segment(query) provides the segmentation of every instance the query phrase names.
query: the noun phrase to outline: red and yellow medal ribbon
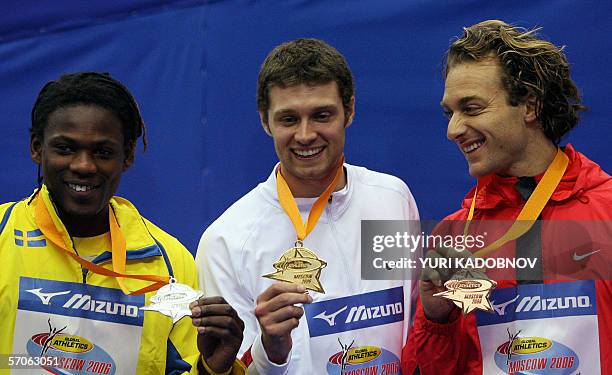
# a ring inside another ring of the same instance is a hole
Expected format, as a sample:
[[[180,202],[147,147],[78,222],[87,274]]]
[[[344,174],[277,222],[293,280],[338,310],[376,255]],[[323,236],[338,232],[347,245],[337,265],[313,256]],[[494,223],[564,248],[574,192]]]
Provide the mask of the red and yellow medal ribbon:
[[[501,237],[489,245],[474,253],[474,256],[483,257],[510,241],[518,238],[524,234],[532,227],[560,182],[569,163],[567,155],[558,147],[556,156],[545,172],[542,178],[518,215],[515,221],[506,233]],[[469,211],[466,226],[464,232],[466,234],[470,223],[474,215],[475,204],[478,191],[478,187],[476,187]]]
[[[45,191],[41,191],[34,200],[35,208],[35,219],[36,223],[46,238],[52,242],[55,246],[88,270],[97,274],[116,278],[118,285],[125,294],[137,295],[157,290],[169,282],[169,276],[125,274],[126,260],[126,241],[117,221],[112,207],[109,207],[109,218],[112,253],[112,261],[113,271],[82,258],[78,256],[67,233],[63,237],[58,229],[64,225],[59,220],[54,218],[49,212],[55,208],[46,194],[46,188]],[[124,278],[143,280],[153,282],[153,284],[132,292],[124,284]]]
[[[306,236],[314,229],[320,217],[323,212],[328,200],[341,177],[344,172],[343,170],[344,156],[342,156],[339,162],[334,179],[326,189],[317,199],[313,205],[309,213],[306,225],[303,222],[297,205],[289,187],[280,170],[276,173],[277,190],[279,201],[281,205],[289,217],[296,231],[297,237],[299,241],[303,241]]]

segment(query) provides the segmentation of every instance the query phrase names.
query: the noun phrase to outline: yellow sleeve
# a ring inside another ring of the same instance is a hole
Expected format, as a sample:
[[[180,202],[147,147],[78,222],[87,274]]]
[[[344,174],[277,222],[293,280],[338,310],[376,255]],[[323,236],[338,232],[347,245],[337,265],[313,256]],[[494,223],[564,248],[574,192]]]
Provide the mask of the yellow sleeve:
[[[201,363],[205,370],[207,375],[245,375],[247,370],[245,365],[238,359],[235,360],[231,368],[227,371],[222,373],[218,373],[209,368],[205,361],[201,357]]]
[[[182,370],[184,374],[198,374],[197,366],[200,356],[197,346],[197,330],[193,325],[189,317],[185,317],[175,323],[170,333],[168,340],[168,346],[166,364],[166,373],[178,373]],[[176,239],[168,235],[163,239],[169,239],[164,245],[171,263],[175,279],[180,283],[187,285],[196,290],[199,289],[196,275],[195,264],[193,257],[183,245]]]
[[[0,205],[0,233],[3,230],[7,220],[8,220],[8,216],[11,214],[8,211],[9,207],[12,211],[13,206],[17,203],[13,202],[9,202],[1,204]]]

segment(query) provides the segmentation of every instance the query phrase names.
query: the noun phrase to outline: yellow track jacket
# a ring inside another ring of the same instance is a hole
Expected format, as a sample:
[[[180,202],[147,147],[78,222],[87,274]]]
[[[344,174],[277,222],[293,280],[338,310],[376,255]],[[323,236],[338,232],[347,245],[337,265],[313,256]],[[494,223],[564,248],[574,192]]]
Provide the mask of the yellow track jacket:
[[[139,348],[125,348],[120,336],[126,333],[119,328],[114,351],[135,350],[130,368],[135,368],[137,374],[171,374],[196,373],[199,354],[197,347],[197,332],[187,316],[173,325],[171,318],[154,311],[143,311],[137,307],[148,304],[153,291],[143,296],[125,296],[120,290],[115,278],[88,272],[45,238],[35,222],[35,199],[30,205],[27,199],[16,203],[0,204],[0,354],[25,353],[25,347],[14,348],[13,343],[20,342],[15,336],[19,331],[18,314],[39,314],[47,328],[38,335],[20,338],[30,347],[45,344],[45,337],[54,337],[55,343],[63,343],[65,347],[51,350],[82,351],[97,354],[96,362],[70,359],[61,363],[58,369],[71,374],[78,365],[88,367],[91,372],[112,373],[113,358],[103,349],[96,347],[95,340],[113,331],[90,329],[88,338],[63,334],[61,326],[52,327],[53,321],[68,315],[83,320],[93,319],[97,323],[111,325],[131,321],[140,333]],[[198,290],[194,258],[179,241],[142,217],[131,203],[123,198],[113,197],[110,202],[120,227],[126,239],[126,273],[171,276],[179,282]],[[111,269],[111,254],[109,249],[95,256],[92,262]],[[148,286],[151,282],[124,278],[128,290],[135,290]],[[87,290],[101,291],[107,300],[88,299]],[[63,224],[58,230],[63,236],[68,235]],[[59,292],[51,293],[53,285],[59,285]],[[56,223],[60,222],[55,212],[50,212]],[[0,368],[0,374],[8,374],[9,370]],[[44,186],[39,194],[49,194]],[[233,373],[241,373],[238,368],[235,364]],[[25,327],[31,323],[26,315]],[[48,322],[45,313],[49,314]]]

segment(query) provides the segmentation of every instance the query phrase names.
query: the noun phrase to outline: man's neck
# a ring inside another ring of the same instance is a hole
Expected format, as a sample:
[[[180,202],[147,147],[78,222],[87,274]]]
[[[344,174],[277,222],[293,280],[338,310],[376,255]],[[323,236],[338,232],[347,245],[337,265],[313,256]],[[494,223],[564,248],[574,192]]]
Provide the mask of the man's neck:
[[[71,237],[92,237],[100,235],[109,231],[110,229],[108,214],[108,208],[94,217],[77,217],[70,215],[59,213],[59,216],[66,229]]]
[[[546,138],[537,142],[530,143],[524,153],[525,157],[519,162],[512,166],[509,170],[504,173],[499,173],[502,175],[509,175],[519,177],[533,177],[545,172],[554,159],[557,153],[557,147],[549,140]]]
[[[289,187],[294,198],[315,198],[320,196],[328,187],[332,183],[335,176],[335,172],[333,175],[329,176],[324,179],[310,180],[297,179],[292,176],[283,174],[283,176]],[[333,191],[339,191],[345,187],[347,182],[346,173],[343,167],[343,172],[335,186]]]

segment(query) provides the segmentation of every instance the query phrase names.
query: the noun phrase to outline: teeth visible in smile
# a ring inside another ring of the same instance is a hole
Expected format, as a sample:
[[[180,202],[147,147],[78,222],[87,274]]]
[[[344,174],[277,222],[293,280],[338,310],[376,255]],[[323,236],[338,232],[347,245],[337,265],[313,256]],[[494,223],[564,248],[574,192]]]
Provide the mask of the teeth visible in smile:
[[[79,185],[73,184],[68,184],[69,187],[74,190],[78,192],[83,192],[88,191],[94,189],[94,186]]]
[[[468,153],[477,149],[485,143],[482,141],[480,141],[472,144],[466,147],[462,148],[463,152]]]
[[[320,148],[316,148],[307,150],[294,150],[295,153],[300,156],[304,157],[308,157],[316,154],[320,152],[323,148],[324,147],[318,147]]]

